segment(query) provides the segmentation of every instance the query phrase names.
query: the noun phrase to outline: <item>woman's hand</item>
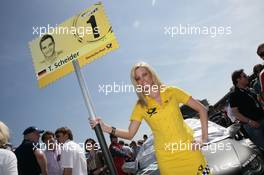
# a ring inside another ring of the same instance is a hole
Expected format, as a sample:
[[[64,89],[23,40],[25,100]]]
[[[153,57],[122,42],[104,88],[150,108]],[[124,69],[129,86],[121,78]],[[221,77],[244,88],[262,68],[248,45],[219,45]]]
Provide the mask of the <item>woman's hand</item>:
[[[121,138],[129,140],[131,140],[134,136],[138,130],[139,127],[141,123],[140,121],[133,121],[135,120],[131,121],[129,126],[128,130],[121,129],[117,127],[114,135]],[[92,128],[93,128],[98,124],[100,124],[101,128],[102,128],[103,132],[110,133],[108,134],[112,133],[113,127],[112,127],[108,124],[104,123],[100,117],[95,117],[95,119],[89,118],[89,123],[91,127]]]
[[[192,150],[193,151],[200,150],[202,146],[202,141],[200,140],[196,141],[198,140],[193,140],[195,141],[192,141],[191,145],[192,143],[192,148],[191,146]]]
[[[95,117],[95,119],[89,118],[89,121],[91,128],[95,129],[94,128],[97,124],[101,124],[100,125],[103,131],[106,131],[106,125],[105,124],[100,117]]]
[[[201,150],[202,147],[207,145],[207,139],[206,141],[200,140],[194,140],[192,143],[192,149],[193,151],[200,150]]]

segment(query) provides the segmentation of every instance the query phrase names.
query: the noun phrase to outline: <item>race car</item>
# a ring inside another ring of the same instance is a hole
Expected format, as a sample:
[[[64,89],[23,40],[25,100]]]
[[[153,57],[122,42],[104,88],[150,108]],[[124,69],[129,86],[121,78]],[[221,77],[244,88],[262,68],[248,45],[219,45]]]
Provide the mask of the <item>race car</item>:
[[[209,121],[208,124],[208,131],[209,141],[206,145],[201,148],[201,150],[204,155],[211,170],[212,174],[217,175],[263,175],[264,171],[263,152],[259,149],[247,138],[241,137],[243,138],[237,139],[237,134],[240,130],[240,124],[234,124],[227,128],[221,126],[213,122]],[[126,173],[130,173],[140,175],[160,175],[158,165],[156,161],[155,152],[153,144],[153,136],[151,135],[141,148],[134,162],[127,162],[123,165],[123,169]],[[197,141],[201,136],[201,129],[200,120],[198,119],[189,118],[184,121],[192,128],[194,132],[194,136]]]

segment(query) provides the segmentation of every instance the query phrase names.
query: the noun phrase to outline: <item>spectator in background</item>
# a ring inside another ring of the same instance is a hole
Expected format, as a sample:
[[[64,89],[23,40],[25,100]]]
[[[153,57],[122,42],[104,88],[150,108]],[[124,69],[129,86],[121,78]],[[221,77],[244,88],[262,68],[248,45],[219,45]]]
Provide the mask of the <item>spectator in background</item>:
[[[254,66],[253,69],[253,79],[251,83],[251,87],[255,89],[257,93],[258,92],[262,90],[261,89],[259,79],[259,75],[262,70],[263,70],[264,66],[264,65],[260,64],[258,64]]]
[[[110,139],[111,143],[109,147],[109,149],[113,158],[115,166],[116,166],[117,171],[118,175],[125,175],[125,174],[122,169],[123,164],[125,163],[125,159],[127,156],[123,150],[122,151],[122,147],[118,142],[118,138],[115,136],[111,134],[110,135]]]
[[[125,158],[125,162],[130,162],[134,160],[133,152],[132,148],[128,147],[130,146],[125,145],[124,141],[122,140],[119,141],[120,146],[121,144],[122,150],[127,156]]]
[[[258,100],[261,104],[261,105],[264,110],[264,92],[261,92],[261,88],[259,76],[262,70],[264,69],[264,65],[260,64],[256,64],[258,65],[255,65],[253,69],[254,75],[254,77],[256,77],[252,82],[251,84],[253,85],[251,86],[254,90],[257,95]]]
[[[20,146],[15,150],[15,152],[18,162],[18,171],[19,175],[39,175],[39,174],[43,175],[47,175],[47,162],[45,154],[38,148],[39,144],[39,142],[40,134],[44,132],[43,130],[39,130],[39,129],[33,126],[31,126],[24,130],[23,135],[24,135],[24,139]]]
[[[63,145],[61,149],[61,165],[63,169],[63,175],[87,175],[87,165],[84,152],[80,146],[80,145],[74,142],[73,139],[73,135],[70,129],[66,127],[62,127],[57,129],[55,133],[57,141]]]
[[[257,51],[258,56],[263,60],[264,60],[264,43],[263,43],[259,45]],[[261,87],[261,92],[264,93],[264,70],[262,70],[259,75],[259,79]]]
[[[108,174],[107,167],[105,163],[105,162],[102,151],[100,150],[99,149],[99,145],[96,144],[95,140],[94,140],[90,138],[85,141],[85,146],[86,156],[87,164],[88,174],[91,175],[106,175]]]
[[[235,89],[230,95],[230,106],[232,110],[233,113],[240,122],[243,123],[243,126],[249,137],[256,145],[263,149],[264,147],[264,139],[263,141],[264,135],[264,113],[262,108],[256,97],[256,95],[249,91],[248,86],[249,83],[247,75],[243,72],[243,69],[239,70],[237,70],[233,72],[232,76],[232,80],[235,87]]]
[[[55,139],[55,135],[54,133],[50,131],[46,131],[42,136],[42,142],[44,142],[46,146],[46,150],[44,152],[47,159],[47,161],[48,175],[62,175],[63,173],[61,165],[61,160],[60,162],[61,156],[61,151],[57,144]]]
[[[131,147],[133,151],[134,156],[135,158],[140,150],[140,148],[135,141],[133,141],[130,143],[130,147]]]
[[[0,174],[3,175],[18,175],[17,164],[17,159],[15,155],[12,151],[6,149],[6,145],[8,144],[9,136],[9,130],[7,126],[2,122],[0,120]]]

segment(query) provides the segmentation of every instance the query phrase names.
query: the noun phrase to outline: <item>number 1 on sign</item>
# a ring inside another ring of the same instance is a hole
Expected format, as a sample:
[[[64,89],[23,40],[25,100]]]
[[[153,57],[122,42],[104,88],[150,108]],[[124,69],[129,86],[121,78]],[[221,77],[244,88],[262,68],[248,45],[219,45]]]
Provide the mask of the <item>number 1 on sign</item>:
[[[88,25],[90,23],[92,27],[93,31],[94,38],[96,38],[100,37],[100,36],[97,25],[95,18],[94,14],[93,16],[92,14],[87,22]]]

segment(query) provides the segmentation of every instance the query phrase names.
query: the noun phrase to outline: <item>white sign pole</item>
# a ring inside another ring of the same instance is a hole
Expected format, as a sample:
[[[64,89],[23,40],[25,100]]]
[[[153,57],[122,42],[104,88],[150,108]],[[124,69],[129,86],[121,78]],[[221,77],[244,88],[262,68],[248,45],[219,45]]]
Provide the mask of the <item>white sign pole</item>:
[[[73,60],[72,62],[81,90],[85,101],[85,104],[88,110],[89,114],[92,119],[95,119],[96,116],[94,107],[90,97],[89,92],[82,75],[78,61],[79,60]],[[100,145],[104,156],[107,164],[110,171],[111,175],[117,175],[117,172],[111,155],[106,143],[100,124],[97,124],[94,129]]]

